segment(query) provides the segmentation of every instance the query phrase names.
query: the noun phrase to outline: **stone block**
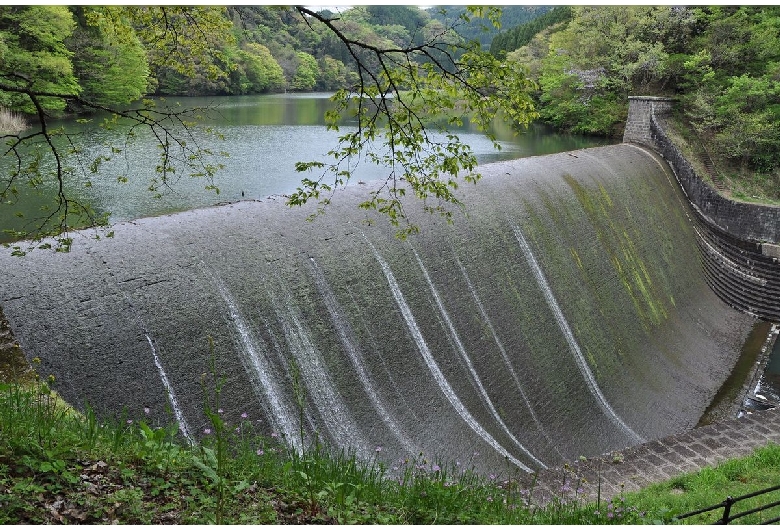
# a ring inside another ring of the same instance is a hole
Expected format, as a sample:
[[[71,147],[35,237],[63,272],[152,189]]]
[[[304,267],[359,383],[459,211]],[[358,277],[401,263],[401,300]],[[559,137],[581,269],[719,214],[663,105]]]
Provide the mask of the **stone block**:
[[[773,258],[780,259],[780,245],[775,244],[764,243],[762,246],[762,254]]]

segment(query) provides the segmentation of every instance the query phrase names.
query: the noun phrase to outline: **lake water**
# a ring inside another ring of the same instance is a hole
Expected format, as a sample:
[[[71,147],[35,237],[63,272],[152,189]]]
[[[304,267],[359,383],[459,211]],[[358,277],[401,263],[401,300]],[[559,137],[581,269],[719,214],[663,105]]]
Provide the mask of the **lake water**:
[[[149,191],[150,184],[156,177],[155,168],[159,164],[157,140],[147,128],[136,128],[134,137],[127,139],[128,128],[120,126],[108,131],[98,125],[103,118],[97,115],[87,124],[68,119],[50,123],[51,127],[65,127],[70,136],[70,146],[81,153],[67,158],[66,192],[91,205],[99,213],[109,212],[112,223],[244,199],[262,199],[270,195],[287,194],[295,191],[304,175],[313,178],[319,175],[296,173],[295,162],[316,160],[328,162],[327,152],[337,146],[337,136],[355,128],[347,121],[339,132],[326,130],[323,113],[332,106],[327,93],[307,93],[228,97],[194,98],[170,98],[165,104],[179,104],[183,107],[208,107],[214,110],[204,114],[200,122],[223,135],[223,141],[198,132],[188,141],[188,147],[198,142],[216,152],[225,151],[230,157],[215,156],[211,162],[225,164],[213,183],[221,193],[206,189],[208,182],[203,178],[191,178],[181,167],[170,181],[156,192]],[[497,152],[489,140],[467,123],[456,133],[471,146],[481,164],[497,161],[566,151],[615,143],[607,139],[554,133],[550,128],[537,124],[518,134],[503,123],[495,123],[493,131],[503,148]],[[41,208],[50,203],[56,185],[52,178],[40,195],[20,186],[19,200],[13,205],[4,204],[0,208],[0,228],[20,229],[40,214]],[[362,162],[351,183],[385,178],[388,169]],[[109,145],[121,149],[94,174],[89,173],[89,165],[96,156],[112,154]],[[8,175],[13,161],[7,156],[1,160],[3,175]]]

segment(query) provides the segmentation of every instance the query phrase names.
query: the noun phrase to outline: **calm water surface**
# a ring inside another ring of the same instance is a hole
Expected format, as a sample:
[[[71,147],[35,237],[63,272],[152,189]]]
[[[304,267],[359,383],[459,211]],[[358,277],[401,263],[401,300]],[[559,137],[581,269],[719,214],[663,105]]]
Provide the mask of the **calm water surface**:
[[[219,140],[204,133],[197,133],[187,144],[201,143],[216,152],[225,151],[229,157],[216,156],[210,161],[225,164],[214,181],[221,193],[206,189],[208,182],[203,178],[193,178],[181,167],[167,186],[160,188],[161,198],[149,190],[159,163],[157,140],[147,129],[139,128],[129,141],[126,126],[109,130],[99,127],[101,117],[97,116],[87,124],[65,119],[51,125],[65,127],[71,134],[72,146],[82,153],[68,158],[67,192],[92,205],[99,213],[109,212],[112,223],[243,199],[261,199],[270,195],[291,193],[296,190],[303,176],[314,177],[319,175],[296,173],[295,162],[316,160],[328,162],[327,152],[337,146],[337,136],[355,128],[347,121],[339,132],[325,130],[324,113],[331,106],[328,93],[308,93],[252,96],[196,98],[171,98],[165,104],[179,104],[183,107],[209,107],[214,110],[204,114],[201,123],[219,132],[225,139]],[[519,135],[501,123],[495,123],[494,130],[503,149],[496,151],[490,141],[468,124],[457,131],[460,138],[471,146],[480,164],[609,144],[615,141],[590,137],[557,134],[542,125],[534,125]],[[28,221],[51,199],[22,189],[17,204],[0,206],[0,228],[20,228],[25,221],[15,215],[20,210]],[[382,179],[387,175],[387,169],[363,162],[355,172],[352,182]],[[110,145],[122,150],[109,161],[103,162],[97,174],[89,174],[89,165],[96,156],[111,154]],[[4,157],[2,171],[7,175],[10,159]],[[55,184],[53,178],[46,191],[52,193]]]

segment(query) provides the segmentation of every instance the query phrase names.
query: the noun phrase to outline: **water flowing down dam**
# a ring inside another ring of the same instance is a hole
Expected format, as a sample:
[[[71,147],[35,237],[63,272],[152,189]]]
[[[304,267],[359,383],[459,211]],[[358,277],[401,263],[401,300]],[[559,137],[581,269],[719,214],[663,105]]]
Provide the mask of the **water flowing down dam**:
[[[489,472],[540,469],[683,431],[695,426],[732,368],[754,321],[718,299],[706,282],[688,204],[663,159],[638,146],[623,144],[485,165],[481,182],[458,190],[466,206],[453,225],[426,214],[413,202],[406,208],[422,232],[402,242],[382,218],[371,224],[357,207],[367,188],[356,185],[336,194],[326,213],[312,222],[305,221],[315,208],[287,208],[281,199],[238,203],[116,225],[114,238],[95,240],[90,231],[77,234],[70,254],[36,251],[23,258],[0,254],[5,280],[0,287],[0,304],[28,359],[41,358],[40,375],[54,374],[56,390],[74,406],[91,405],[98,413],[143,418],[145,406],[158,422],[179,422],[183,436],[198,440],[207,425],[201,376],[213,366],[225,379],[221,405],[231,422],[244,413],[266,433],[276,433],[299,450],[316,434],[330,446],[354,449],[359,457],[392,460],[420,454]]]

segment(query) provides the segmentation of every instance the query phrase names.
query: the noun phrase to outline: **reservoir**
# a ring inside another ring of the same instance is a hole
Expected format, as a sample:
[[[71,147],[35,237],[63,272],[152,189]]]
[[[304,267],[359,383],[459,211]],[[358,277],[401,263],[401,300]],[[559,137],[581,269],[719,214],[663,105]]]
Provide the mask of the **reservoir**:
[[[188,150],[197,146],[210,149],[214,154],[204,160],[207,164],[223,165],[212,182],[205,177],[192,177],[181,163],[163,184],[155,168],[160,165],[158,140],[147,127],[137,127],[128,137],[129,126],[120,124],[108,128],[101,125],[108,115],[92,115],[85,124],[73,119],[51,121],[50,129],[63,128],[67,136],[57,137],[65,157],[65,190],[74,197],[92,206],[98,215],[109,214],[112,223],[153,216],[234,201],[260,199],[294,192],[303,177],[316,178],[319,174],[295,172],[295,162],[317,161],[330,162],[328,152],[337,146],[339,135],[354,129],[354,124],[347,119],[339,131],[327,131],[324,113],[333,107],[329,93],[304,93],[225,97],[173,98],[157,102],[157,110],[195,108],[204,110],[195,112],[199,125],[188,136],[177,123],[165,122],[172,130],[187,140]],[[502,149],[498,152],[485,136],[468,123],[455,132],[472,148],[480,164],[612,144],[614,140],[576,135],[558,134],[540,123],[518,133],[498,119],[492,129]],[[57,185],[53,177],[46,177],[40,193],[20,185],[17,204],[0,207],[0,228],[21,230],[41,213],[41,208],[51,204]],[[386,178],[388,170],[363,160],[357,168],[351,183]],[[7,155],[0,162],[6,175],[14,161]],[[93,174],[90,167],[98,157],[107,157]],[[44,173],[53,171],[52,165],[42,164]],[[210,184],[219,190],[207,189]]]

